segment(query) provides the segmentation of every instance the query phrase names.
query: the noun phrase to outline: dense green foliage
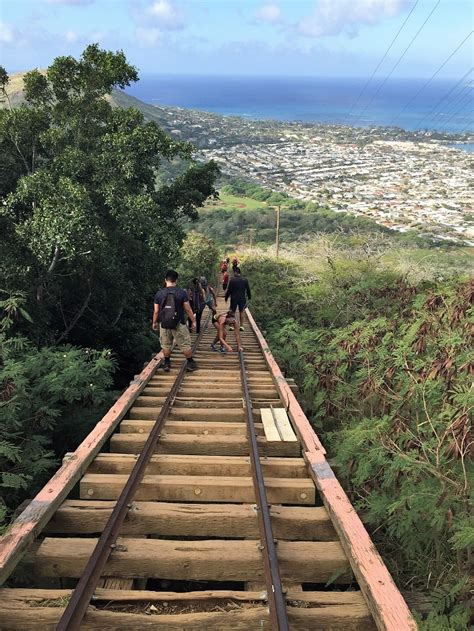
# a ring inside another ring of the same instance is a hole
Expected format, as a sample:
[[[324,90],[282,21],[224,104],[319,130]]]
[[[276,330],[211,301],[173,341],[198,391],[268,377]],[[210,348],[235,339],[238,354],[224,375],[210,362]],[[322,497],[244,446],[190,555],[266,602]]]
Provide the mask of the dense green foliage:
[[[201,212],[199,220],[196,227],[215,241],[223,245],[233,245],[244,242],[249,243],[272,244],[275,240],[276,213],[274,208],[263,208],[256,210],[224,209],[208,210]],[[329,233],[336,232],[350,233],[356,231],[368,232],[374,229],[372,222],[348,214],[338,213],[325,209],[310,212],[306,211],[285,209],[281,211],[280,235],[281,241],[287,243],[299,240],[303,236],[311,239],[316,233],[323,232]],[[380,232],[384,231],[380,226]]]
[[[115,86],[122,87],[137,79],[136,70],[126,62],[123,53],[103,52],[93,45],[86,48],[80,60],[69,57],[58,57],[43,75],[36,70],[26,74],[25,81],[26,105],[0,111],[0,142],[10,156],[18,161],[17,177],[13,188],[10,181],[0,180],[0,195],[3,199],[0,220],[6,238],[0,272],[2,288],[24,291],[33,322],[28,328],[27,335],[41,345],[69,342],[95,348],[110,347],[127,363],[141,361],[153,342],[143,332],[144,313],[169,261],[179,248],[184,233],[179,226],[183,218],[193,219],[208,196],[214,194],[213,182],[217,173],[216,165],[190,162],[187,170],[172,182],[155,188],[156,176],[162,161],[176,158],[191,159],[193,148],[190,144],[174,141],[153,123],[146,123],[139,110],[112,108],[104,97]]]
[[[91,410],[95,416],[112,401],[110,390],[115,363],[109,351],[75,348],[70,345],[38,348],[22,335],[15,333],[15,329],[22,320],[30,322],[30,317],[23,307],[24,299],[21,295],[3,295],[0,305],[0,527],[1,531],[11,509],[40,488],[51,468],[70,446],[82,439],[91,427],[87,423]]]
[[[190,232],[183,242],[177,263],[177,269],[180,274],[180,283],[185,285],[194,277],[198,277],[205,276],[212,284],[217,273],[220,251],[212,240],[202,234],[195,232]]]
[[[221,187],[222,201],[211,202],[201,211],[196,229],[207,235],[222,246],[229,248],[240,245],[267,245],[275,242],[276,219],[276,207],[281,206],[280,239],[282,243],[289,243],[303,239],[310,240],[318,233],[337,233],[342,235],[367,234],[379,233],[392,236],[394,240],[404,243],[429,245],[414,233],[398,233],[368,219],[344,212],[337,212],[327,207],[290,197],[284,193],[275,192],[240,178],[228,181]],[[226,204],[225,198],[229,195],[242,197],[242,208],[237,208],[235,202],[239,197],[234,197],[234,203]],[[247,208],[244,200],[255,200],[262,203],[259,208]]]
[[[24,82],[26,104],[11,108],[7,96],[8,74],[0,68],[0,188],[0,229],[2,236],[0,266],[1,311],[0,368],[0,463],[3,474],[3,518],[25,495],[31,496],[41,483],[43,475],[64,450],[74,448],[93,420],[97,421],[108,400],[115,366],[122,368],[120,386],[158,347],[157,336],[150,332],[151,300],[171,261],[175,259],[185,234],[181,223],[197,218],[197,209],[213,194],[218,170],[214,163],[195,163],[191,144],[175,141],[135,109],[112,108],[106,97],[114,87],[124,87],[137,80],[137,72],[121,52],[108,52],[90,44],[79,59],[59,56],[43,74],[35,70],[26,74]],[[178,160],[185,169],[173,179],[160,177],[161,165]]]
[[[466,609],[458,602],[466,597],[471,550],[474,540],[470,494],[472,479],[472,434],[469,421],[472,410],[472,304],[474,285],[465,278],[412,282],[392,266],[353,251],[352,255],[332,253],[311,277],[292,262],[252,259],[244,261],[245,272],[251,279],[255,296],[252,309],[265,327],[280,364],[300,383],[308,412],[336,464],[338,475],[367,524],[374,529],[376,540],[395,577],[402,586],[427,590],[433,597],[436,612],[427,628],[467,629]]]

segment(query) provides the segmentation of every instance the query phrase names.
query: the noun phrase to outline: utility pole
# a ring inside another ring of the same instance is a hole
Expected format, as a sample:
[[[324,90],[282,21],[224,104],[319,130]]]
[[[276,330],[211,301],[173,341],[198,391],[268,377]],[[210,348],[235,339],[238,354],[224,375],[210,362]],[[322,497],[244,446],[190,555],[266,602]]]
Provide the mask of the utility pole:
[[[280,257],[279,256],[280,236],[280,213],[281,207],[279,204],[277,207],[276,228],[276,258]]]
[[[249,231],[249,248],[252,248],[253,246],[253,241],[255,233],[256,228],[249,228],[248,233]]]

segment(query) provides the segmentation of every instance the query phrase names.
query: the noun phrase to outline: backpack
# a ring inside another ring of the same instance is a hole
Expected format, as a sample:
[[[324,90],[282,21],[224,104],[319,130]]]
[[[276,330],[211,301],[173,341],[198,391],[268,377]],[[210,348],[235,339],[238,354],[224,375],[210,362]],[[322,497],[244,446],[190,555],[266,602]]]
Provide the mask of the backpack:
[[[200,289],[193,289],[192,292],[192,299],[194,311],[195,313],[199,313],[203,311],[205,306]]]
[[[176,303],[176,297],[174,292],[168,291],[165,298],[160,305],[159,318],[160,326],[164,329],[176,329],[181,320],[177,310]]]

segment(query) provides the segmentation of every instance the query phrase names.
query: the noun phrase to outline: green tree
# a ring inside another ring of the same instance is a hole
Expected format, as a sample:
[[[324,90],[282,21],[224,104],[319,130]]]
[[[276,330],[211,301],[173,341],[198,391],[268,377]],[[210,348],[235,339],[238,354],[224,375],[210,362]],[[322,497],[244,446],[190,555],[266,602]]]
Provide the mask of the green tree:
[[[130,340],[143,335],[143,319],[158,280],[185,236],[180,224],[197,216],[197,210],[214,191],[214,183],[218,170],[214,162],[204,164],[193,161],[193,146],[173,140],[136,110],[112,108],[106,98],[113,88],[122,88],[137,80],[137,70],[127,62],[123,52],[103,51],[95,44],[87,47],[79,59],[58,56],[44,74],[34,69],[25,76],[25,106],[0,110],[0,147],[5,155],[0,160],[0,222],[6,236],[5,250],[10,254],[0,267],[3,287],[24,291],[34,324],[28,326],[28,335],[39,344],[58,344],[67,341],[90,347],[113,346],[124,360],[146,351],[147,343],[130,345]],[[156,187],[161,163],[177,158],[185,160],[189,166],[185,172],[170,183]],[[15,165],[15,178],[2,176],[10,163]],[[3,88],[9,77],[0,74]]]
[[[183,243],[180,253],[180,258],[177,267],[183,279],[187,281],[194,277],[206,276],[212,284],[217,274],[219,257],[219,250],[213,241],[204,235],[196,232],[191,232],[186,237]]]
[[[31,322],[31,318],[24,308],[25,297],[18,293],[0,292],[0,516],[0,532],[4,526],[12,510],[24,499],[33,495],[41,486],[57,462],[53,447],[55,433],[61,434],[61,448],[55,452],[61,455],[85,435],[90,428],[80,421],[92,413],[97,416],[101,408],[111,404],[111,395],[108,391],[111,386],[115,363],[109,351],[74,348],[69,345],[37,349],[26,337],[14,332],[21,321]],[[68,430],[69,441],[64,434],[64,428],[72,424],[73,428]]]

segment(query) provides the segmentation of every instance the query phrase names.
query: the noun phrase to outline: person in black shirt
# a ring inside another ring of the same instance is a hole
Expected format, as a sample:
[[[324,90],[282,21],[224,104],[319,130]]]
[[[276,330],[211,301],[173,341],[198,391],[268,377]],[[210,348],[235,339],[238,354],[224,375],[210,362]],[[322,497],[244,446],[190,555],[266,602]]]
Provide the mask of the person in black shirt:
[[[235,312],[238,307],[240,318],[240,330],[244,331],[244,311],[247,306],[247,299],[251,300],[251,292],[248,280],[241,275],[241,271],[239,267],[236,267],[234,271],[234,277],[230,279],[225,295],[225,302],[230,298],[230,310]]]
[[[188,292],[189,299],[190,305],[192,310],[195,315],[196,323],[196,333],[199,334],[202,314],[205,306],[205,293],[198,278],[193,278],[191,282],[191,286]],[[192,322],[188,317],[189,328],[192,328]]]
[[[157,292],[154,298],[154,307],[152,323],[152,327],[155,331],[160,328],[160,342],[163,350],[164,358],[164,368],[165,372],[169,372],[171,367],[171,359],[170,359],[173,342],[177,345],[187,359],[187,370],[192,371],[197,370],[197,365],[193,358],[192,353],[190,333],[186,323],[186,313],[191,321],[193,330],[196,328],[196,320],[193,312],[189,304],[188,292],[176,286],[178,274],[175,270],[167,270],[165,278],[165,288]],[[174,296],[174,300],[176,315],[179,320],[175,328],[168,328],[159,327],[160,314],[160,310],[164,307],[167,297],[171,292]]]

